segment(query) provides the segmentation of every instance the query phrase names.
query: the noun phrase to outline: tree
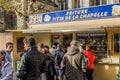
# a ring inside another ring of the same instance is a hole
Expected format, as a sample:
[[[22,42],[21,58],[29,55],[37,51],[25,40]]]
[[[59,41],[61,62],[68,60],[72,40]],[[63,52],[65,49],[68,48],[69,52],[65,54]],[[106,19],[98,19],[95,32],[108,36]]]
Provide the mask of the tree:
[[[2,7],[6,12],[7,13],[12,14],[10,15],[15,14],[17,17],[17,28],[22,29],[26,28],[27,24],[26,26],[25,16],[26,18],[26,11],[25,11],[23,2],[27,0],[20,0],[22,1],[18,0],[19,1],[15,0],[0,0],[0,7]]]
[[[16,14],[17,18],[17,29],[26,29],[27,27],[27,23],[29,22],[26,21],[26,17],[28,17],[28,15],[33,14],[35,14],[43,12],[47,12],[55,10],[54,3],[52,2],[51,1],[52,5],[53,6],[50,6],[46,5],[51,3],[49,2],[41,2],[38,0],[0,0],[0,7],[1,7],[7,11],[7,12],[11,13]]]

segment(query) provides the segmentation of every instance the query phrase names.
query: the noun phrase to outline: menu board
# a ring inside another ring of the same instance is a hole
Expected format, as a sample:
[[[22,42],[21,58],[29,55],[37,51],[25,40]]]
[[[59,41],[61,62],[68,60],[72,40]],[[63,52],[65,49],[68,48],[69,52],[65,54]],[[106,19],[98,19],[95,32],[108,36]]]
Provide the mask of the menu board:
[[[120,52],[120,34],[114,34],[114,52],[115,54],[119,54]]]
[[[82,46],[85,51],[85,46],[86,44],[90,44],[93,52],[94,52],[96,56],[100,58],[104,58],[107,57],[107,34],[105,33],[86,33],[80,34],[82,33],[77,33],[76,36],[76,40],[78,40]]]

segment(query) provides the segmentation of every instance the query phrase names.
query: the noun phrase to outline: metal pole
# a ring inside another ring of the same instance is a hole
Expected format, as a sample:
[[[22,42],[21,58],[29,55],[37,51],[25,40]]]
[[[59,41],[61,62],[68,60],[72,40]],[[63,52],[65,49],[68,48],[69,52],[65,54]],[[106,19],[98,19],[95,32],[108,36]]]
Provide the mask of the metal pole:
[[[120,69],[120,34],[117,35],[119,35],[119,39],[118,42],[119,40],[118,44],[119,46],[118,45],[119,49],[118,51],[119,53],[119,71]],[[120,33],[120,30],[119,31]]]

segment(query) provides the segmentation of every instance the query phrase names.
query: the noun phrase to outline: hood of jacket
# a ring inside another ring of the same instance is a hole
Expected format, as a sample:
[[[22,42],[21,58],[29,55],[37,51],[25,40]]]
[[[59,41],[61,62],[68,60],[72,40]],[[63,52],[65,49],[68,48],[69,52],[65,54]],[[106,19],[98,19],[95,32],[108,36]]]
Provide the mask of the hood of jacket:
[[[69,47],[68,50],[68,52],[66,54],[71,56],[76,54],[79,53],[79,49],[77,49],[73,47]]]

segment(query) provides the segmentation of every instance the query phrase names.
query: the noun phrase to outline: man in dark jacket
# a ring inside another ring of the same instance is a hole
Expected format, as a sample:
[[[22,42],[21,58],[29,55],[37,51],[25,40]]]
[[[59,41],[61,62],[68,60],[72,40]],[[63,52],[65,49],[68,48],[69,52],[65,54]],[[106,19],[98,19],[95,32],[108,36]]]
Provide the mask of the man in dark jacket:
[[[23,55],[21,59],[20,67],[19,68],[17,72],[17,77],[23,80],[41,80],[40,77],[41,72],[42,74],[45,59],[43,54],[39,52],[35,46],[35,39],[32,37],[25,37],[23,41],[24,45],[24,48],[26,51]]]
[[[85,61],[83,56],[84,55],[80,53],[79,48],[79,42],[77,41],[72,41],[70,45],[71,45],[68,49],[68,51],[64,56],[61,63],[62,71],[63,72],[62,77],[62,79],[65,74],[66,80],[83,80],[83,73],[85,70],[86,66],[85,65]]]

